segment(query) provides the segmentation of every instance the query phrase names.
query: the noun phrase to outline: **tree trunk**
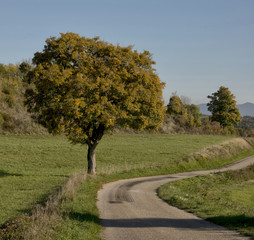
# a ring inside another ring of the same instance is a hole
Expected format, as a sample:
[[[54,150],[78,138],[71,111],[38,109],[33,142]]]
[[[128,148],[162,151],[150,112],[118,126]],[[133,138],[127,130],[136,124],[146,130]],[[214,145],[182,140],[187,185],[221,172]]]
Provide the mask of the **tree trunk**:
[[[96,173],[96,163],[95,150],[104,133],[105,129],[105,126],[102,124],[97,125],[99,126],[94,126],[92,132],[92,133],[90,137],[88,132],[88,136],[89,136],[87,141],[88,147],[88,152],[87,156],[88,164],[88,174],[92,174],[95,175]]]
[[[95,151],[97,144],[89,144],[88,147],[88,152],[87,156],[88,164],[88,174],[92,174],[95,175],[96,173],[96,158]]]

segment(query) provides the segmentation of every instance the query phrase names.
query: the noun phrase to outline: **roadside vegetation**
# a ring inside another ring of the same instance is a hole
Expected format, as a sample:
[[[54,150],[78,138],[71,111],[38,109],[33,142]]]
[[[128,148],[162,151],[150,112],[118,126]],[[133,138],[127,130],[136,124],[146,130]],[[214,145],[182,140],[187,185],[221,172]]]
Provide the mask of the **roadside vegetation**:
[[[245,234],[254,238],[254,165],[238,171],[229,171],[221,173],[211,174],[208,176],[201,176],[169,183],[163,186],[159,190],[159,196],[169,204],[193,213],[202,218],[215,223],[226,227],[230,229],[239,231],[240,233]]]

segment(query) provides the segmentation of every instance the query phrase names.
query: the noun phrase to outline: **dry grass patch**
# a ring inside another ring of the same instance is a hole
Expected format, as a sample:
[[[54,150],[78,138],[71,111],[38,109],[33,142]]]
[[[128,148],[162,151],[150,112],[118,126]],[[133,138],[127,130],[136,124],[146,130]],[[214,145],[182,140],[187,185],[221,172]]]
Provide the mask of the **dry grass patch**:
[[[253,148],[254,146],[254,138],[253,137],[249,138],[251,137],[247,138],[244,139],[247,141]]]
[[[253,140],[246,141],[245,139],[241,138],[236,138],[234,139],[228,140],[223,142],[223,143],[210,146],[206,147],[203,149],[197,152],[193,153],[189,155],[182,160],[186,161],[195,160],[197,161],[205,159],[210,160],[214,160],[220,158],[229,158],[240,153],[248,151],[252,149],[252,145],[248,142]]]

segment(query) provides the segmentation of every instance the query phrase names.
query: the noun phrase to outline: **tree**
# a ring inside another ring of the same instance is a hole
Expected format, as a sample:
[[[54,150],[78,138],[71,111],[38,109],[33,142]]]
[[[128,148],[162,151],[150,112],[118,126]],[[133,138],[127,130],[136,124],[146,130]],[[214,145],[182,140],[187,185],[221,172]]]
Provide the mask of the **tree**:
[[[212,114],[212,118],[211,116],[212,121],[216,121],[220,123],[223,128],[228,127],[233,127],[234,125],[238,125],[241,120],[241,116],[239,111],[237,107],[236,106],[235,96],[230,92],[228,88],[221,86],[218,91],[207,97],[212,100],[207,104],[208,108],[208,109]]]
[[[189,104],[191,105],[185,105],[186,108],[188,112],[188,125],[191,127],[197,127],[201,126],[201,118],[202,114],[200,112],[200,108],[197,106],[193,104]]]
[[[181,100],[177,95],[173,95],[175,96],[170,97],[169,103],[168,103],[166,112],[170,115],[177,115],[182,114],[183,105]]]
[[[152,61],[151,54],[147,51],[140,53],[130,47],[115,46],[95,38],[86,38],[74,33],[61,34],[60,38],[52,37],[47,39],[43,51],[35,53],[33,60],[34,67],[28,74],[29,81],[33,87],[26,91],[26,104],[30,112],[38,112],[41,120],[50,132],[56,134],[63,132],[72,143],[88,144],[88,152],[87,156],[88,164],[88,173],[95,174],[96,170],[95,150],[98,144],[105,132],[116,124],[126,128],[132,128],[136,130],[142,130],[146,129],[153,130],[158,128],[163,121],[164,111],[162,97],[162,90],[164,85],[156,74],[152,66],[156,62]]]
[[[181,127],[185,126],[193,128],[194,127],[199,127],[201,124],[201,115],[200,110],[196,105],[192,104],[183,104],[183,103],[180,97],[175,94],[170,98],[169,105],[168,103],[167,108],[166,113],[173,118],[175,122],[179,124]],[[182,96],[184,100],[184,101],[189,102],[189,98],[188,97],[184,97]]]

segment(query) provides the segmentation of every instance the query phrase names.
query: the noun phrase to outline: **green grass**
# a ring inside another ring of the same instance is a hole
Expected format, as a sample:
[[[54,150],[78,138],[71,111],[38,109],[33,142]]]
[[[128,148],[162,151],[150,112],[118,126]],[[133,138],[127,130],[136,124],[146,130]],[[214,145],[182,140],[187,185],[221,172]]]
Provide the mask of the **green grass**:
[[[21,214],[30,210],[35,203],[43,202],[50,193],[63,184],[73,172],[77,172],[85,166],[85,158],[84,160],[85,149],[78,146],[74,146],[68,143],[63,137],[41,136],[0,136],[0,224],[10,218]]]
[[[55,239],[100,239],[99,235],[100,229],[98,212],[96,206],[96,194],[102,183],[123,178],[163,174],[200,169],[205,169],[223,166],[228,163],[236,160],[234,158],[214,161],[182,162],[180,160],[187,155],[210,145],[218,143],[231,138],[223,136],[189,135],[164,135],[136,134],[126,135],[117,135],[105,136],[97,148],[97,177],[89,179],[81,187],[77,194],[75,201],[65,203],[63,210],[63,224],[57,228]],[[86,146],[72,145],[62,136],[53,137],[51,136],[0,136],[0,224],[4,222],[11,217],[20,215],[25,212],[29,212],[36,203],[41,203],[46,199],[48,195],[65,182],[72,173],[78,172],[87,167],[86,158],[86,154],[87,150]]]
[[[159,189],[159,196],[170,204],[196,214],[202,218],[224,226],[230,229],[236,230],[244,234],[254,237],[254,165],[245,169],[237,171],[230,171],[222,173],[212,174],[208,176],[202,176],[170,183],[163,186]]]
[[[148,134],[144,135],[140,134],[141,135],[130,134],[132,135],[121,135],[105,136],[102,142],[98,145],[97,154],[97,170],[98,174],[103,174],[108,175],[113,173],[117,173],[125,171],[129,172],[132,170],[138,170],[146,168],[145,172],[149,173],[148,169],[168,166],[179,161],[182,158],[187,155],[204,147],[229,139],[230,137],[198,135],[164,135],[156,134],[152,135]],[[162,168],[158,171],[162,173]],[[169,170],[166,168],[165,173]]]
[[[86,183],[81,186],[77,193],[77,197],[76,197],[75,201],[69,202],[64,206],[63,217],[64,220],[62,225],[55,231],[54,239],[65,240],[75,239],[76,240],[80,239],[84,240],[97,240],[101,239],[100,236],[101,227],[100,226],[99,214],[96,206],[97,190],[101,183],[97,180],[88,179]]]

